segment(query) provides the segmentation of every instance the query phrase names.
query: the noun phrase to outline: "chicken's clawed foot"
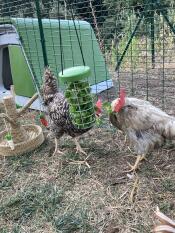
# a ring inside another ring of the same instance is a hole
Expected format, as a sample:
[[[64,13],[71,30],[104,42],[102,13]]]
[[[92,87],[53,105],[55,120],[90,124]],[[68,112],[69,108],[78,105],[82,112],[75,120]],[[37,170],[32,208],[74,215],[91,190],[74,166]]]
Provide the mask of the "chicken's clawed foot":
[[[75,137],[74,139],[76,146],[76,153],[81,153],[85,155],[87,155],[87,154],[81,147],[77,139]]]
[[[129,163],[128,163],[131,168],[129,171],[126,172],[134,172],[139,169],[139,165],[141,161],[145,159],[145,156],[143,155],[138,155],[134,165],[132,165]]]

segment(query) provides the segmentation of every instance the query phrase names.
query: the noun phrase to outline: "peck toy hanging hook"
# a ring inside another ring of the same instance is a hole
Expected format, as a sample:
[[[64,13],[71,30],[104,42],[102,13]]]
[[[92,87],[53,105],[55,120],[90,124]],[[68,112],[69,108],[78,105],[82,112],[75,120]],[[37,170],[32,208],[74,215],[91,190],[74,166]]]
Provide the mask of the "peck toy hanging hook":
[[[65,93],[65,97],[67,100],[69,104],[72,121],[76,127],[80,129],[84,129],[92,127],[96,120],[94,106],[90,90],[91,92],[90,86],[87,80],[87,79],[90,75],[91,72],[89,67],[87,66],[78,66],[66,69],[59,73],[59,77],[64,83],[66,87]]]

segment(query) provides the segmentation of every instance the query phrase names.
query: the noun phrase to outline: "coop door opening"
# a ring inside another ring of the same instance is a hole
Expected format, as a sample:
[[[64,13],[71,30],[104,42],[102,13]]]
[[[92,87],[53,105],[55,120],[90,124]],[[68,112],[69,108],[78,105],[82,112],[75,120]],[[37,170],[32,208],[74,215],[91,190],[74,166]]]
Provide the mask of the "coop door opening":
[[[10,86],[14,84],[13,83],[12,77],[10,64],[9,51],[8,47],[4,47],[6,48],[3,48],[2,55],[2,76],[3,84],[5,88],[5,89],[10,90]]]

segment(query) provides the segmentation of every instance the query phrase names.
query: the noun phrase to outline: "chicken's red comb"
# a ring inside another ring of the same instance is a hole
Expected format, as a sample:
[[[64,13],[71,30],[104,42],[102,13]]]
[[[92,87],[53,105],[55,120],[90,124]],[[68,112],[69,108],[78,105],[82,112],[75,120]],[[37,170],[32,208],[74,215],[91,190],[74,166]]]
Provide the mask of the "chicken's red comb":
[[[125,88],[121,88],[119,94],[119,99],[115,107],[115,112],[119,112],[124,105],[125,103],[125,96],[126,98]]]
[[[102,99],[101,101],[100,97],[96,103],[96,108],[97,106],[100,110],[102,107]]]
[[[120,99],[124,100],[126,96],[125,88],[121,88],[120,91],[119,95]]]
[[[101,101],[100,97],[96,103],[95,108],[96,106],[95,110],[96,108],[96,116],[100,117],[99,116],[101,115],[102,111],[102,107],[103,103],[102,105],[102,99]]]

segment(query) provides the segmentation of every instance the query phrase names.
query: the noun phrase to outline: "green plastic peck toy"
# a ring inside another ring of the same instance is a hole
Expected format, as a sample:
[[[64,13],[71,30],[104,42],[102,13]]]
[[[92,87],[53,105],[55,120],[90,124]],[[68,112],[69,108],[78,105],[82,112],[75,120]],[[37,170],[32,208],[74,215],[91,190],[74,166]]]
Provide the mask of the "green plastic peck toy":
[[[65,97],[67,100],[69,104],[70,113],[71,115],[72,121],[75,126],[80,129],[84,129],[92,127],[96,119],[95,114],[94,106],[91,93],[91,89],[87,79],[91,73],[90,68],[87,66],[78,66],[74,67],[68,68],[59,73],[59,77],[61,81],[65,83],[66,88],[65,93]]]

